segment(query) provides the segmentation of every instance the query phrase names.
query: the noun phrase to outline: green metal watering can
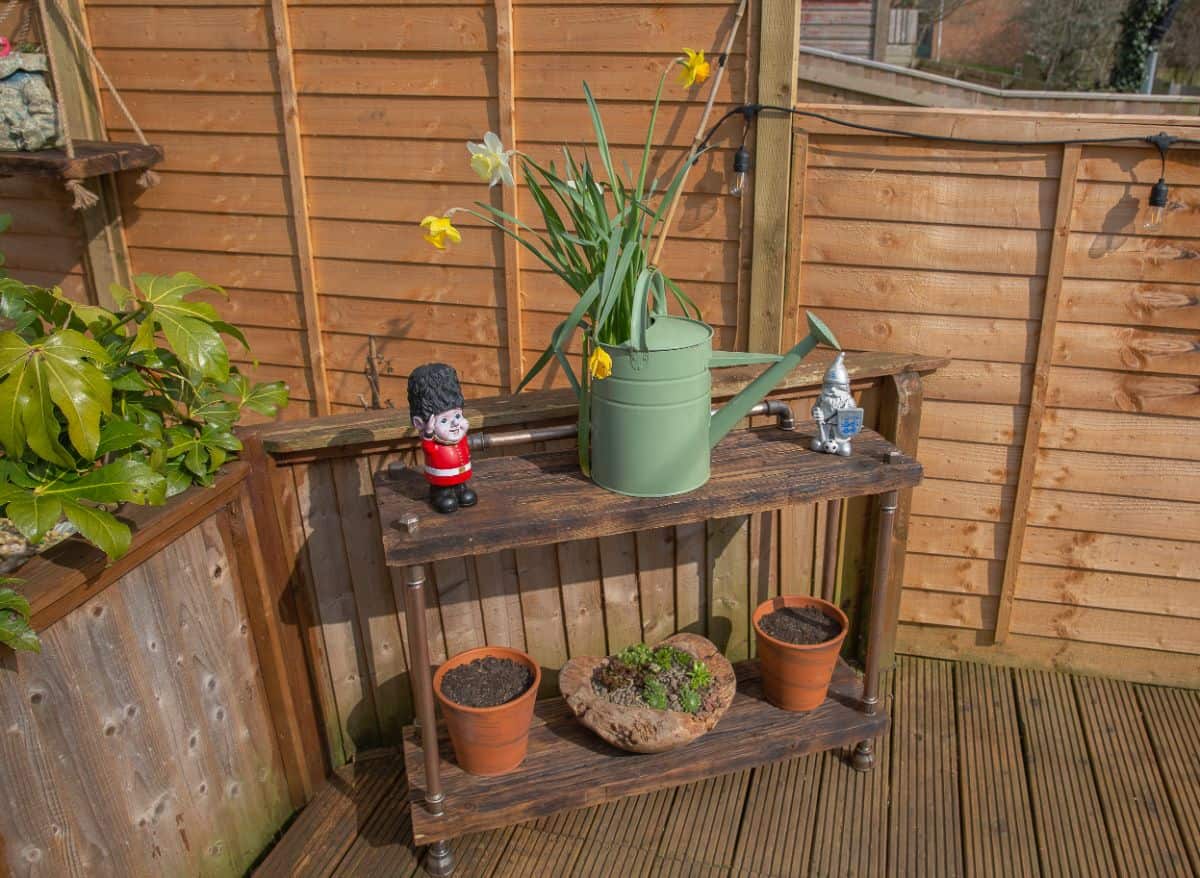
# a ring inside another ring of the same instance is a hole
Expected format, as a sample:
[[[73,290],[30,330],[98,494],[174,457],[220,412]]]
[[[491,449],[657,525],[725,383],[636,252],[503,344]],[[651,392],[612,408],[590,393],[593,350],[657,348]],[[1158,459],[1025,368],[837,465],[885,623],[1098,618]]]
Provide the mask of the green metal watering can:
[[[807,356],[820,343],[841,349],[833,333],[816,317],[808,312],[809,335],[784,355],[712,351],[713,328],[700,321],[669,315],[659,309],[635,331],[635,338],[620,346],[601,345],[613,360],[610,376],[590,382],[590,464],[592,480],[606,489],[633,496],[658,497],[688,492],[704,485],[710,476],[710,450]],[[773,364],[720,410],[712,410],[710,369],[761,363]]]

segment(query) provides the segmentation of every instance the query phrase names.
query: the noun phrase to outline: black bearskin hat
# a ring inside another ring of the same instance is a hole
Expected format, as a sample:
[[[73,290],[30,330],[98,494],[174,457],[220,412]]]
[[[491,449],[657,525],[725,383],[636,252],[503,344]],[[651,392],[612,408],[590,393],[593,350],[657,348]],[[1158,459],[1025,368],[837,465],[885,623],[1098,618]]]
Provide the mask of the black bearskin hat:
[[[464,406],[464,401],[457,374],[452,366],[441,363],[432,363],[417,367],[408,378],[407,388],[410,418],[419,418],[424,421],[439,413]]]

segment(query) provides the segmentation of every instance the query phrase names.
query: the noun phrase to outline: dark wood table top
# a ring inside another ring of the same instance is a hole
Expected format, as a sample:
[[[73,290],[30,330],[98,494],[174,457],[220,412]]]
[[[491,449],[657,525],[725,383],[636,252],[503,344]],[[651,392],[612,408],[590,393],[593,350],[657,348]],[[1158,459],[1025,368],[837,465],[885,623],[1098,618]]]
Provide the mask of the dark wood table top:
[[[865,430],[853,441],[853,455],[847,458],[810,451],[809,443],[816,430],[811,422],[801,422],[792,433],[774,426],[733,432],[713,450],[710,481],[696,491],[664,498],[636,498],[610,492],[594,484],[580,472],[575,451],[528,454],[475,461],[471,485],[480,497],[477,506],[448,515],[437,514],[427,503],[428,486],[420,469],[408,469],[391,479],[385,472],[376,475],[375,490],[388,565],[399,566],[563,541],[631,532],[838,498],[878,494],[919,484],[923,468],[873,431]],[[400,523],[415,515],[419,521],[413,533]]]

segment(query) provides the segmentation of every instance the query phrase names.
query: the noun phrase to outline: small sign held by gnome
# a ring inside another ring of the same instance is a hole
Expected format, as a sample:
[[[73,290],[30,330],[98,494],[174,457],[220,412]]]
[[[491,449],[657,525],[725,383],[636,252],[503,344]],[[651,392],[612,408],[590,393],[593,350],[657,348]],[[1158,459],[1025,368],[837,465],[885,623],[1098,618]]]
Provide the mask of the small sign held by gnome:
[[[430,503],[438,513],[448,514],[476,504],[478,495],[468,486],[472,473],[467,435],[469,424],[462,411],[464,400],[455,370],[447,364],[433,363],[420,366],[409,377],[407,387],[410,415],[414,426],[421,434],[425,477],[430,485]]]

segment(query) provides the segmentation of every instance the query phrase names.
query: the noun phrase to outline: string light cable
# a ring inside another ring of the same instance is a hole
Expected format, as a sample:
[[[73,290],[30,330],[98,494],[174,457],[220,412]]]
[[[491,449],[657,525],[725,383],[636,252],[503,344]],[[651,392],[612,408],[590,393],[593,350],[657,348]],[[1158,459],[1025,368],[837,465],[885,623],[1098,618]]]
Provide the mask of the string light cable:
[[[698,153],[706,150],[717,132],[726,121],[740,115],[745,120],[742,138],[733,160],[735,179],[730,194],[742,194],[746,175],[750,169],[750,156],[745,147],[745,140],[751,124],[760,113],[769,112],[816,119],[831,124],[851,129],[898,137],[985,146],[1057,146],[1138,143],[1154,146],[1159,152],[1161,163],[1160,179],[1152,187],[1148,201],[1150,212],[1145,228],[1154,229],[1160,227],[1169,196],[1169,187],[1165,180],[1167,153],[1176,144],[1200,145],[1200,139],[1171,135],[1165,132],[1152,135],[1129,135],[1101,138],[1075,138],[1035,140],[977,138],[912,131],[849,121],[822,113],[770,104],[745,104],[730,109],[713,124],[700,142]]]

